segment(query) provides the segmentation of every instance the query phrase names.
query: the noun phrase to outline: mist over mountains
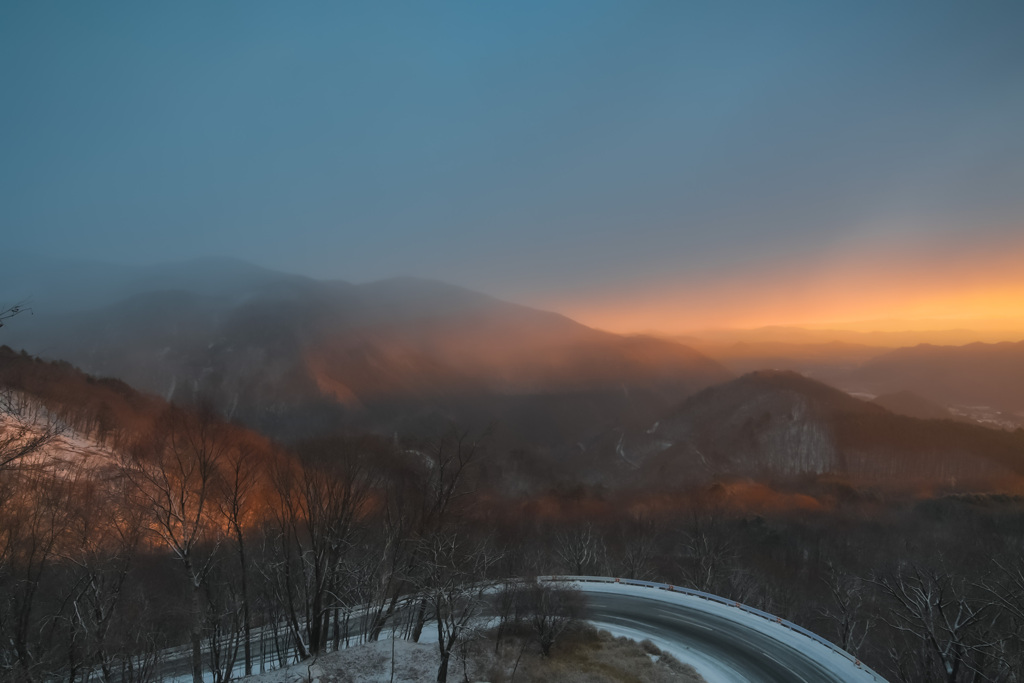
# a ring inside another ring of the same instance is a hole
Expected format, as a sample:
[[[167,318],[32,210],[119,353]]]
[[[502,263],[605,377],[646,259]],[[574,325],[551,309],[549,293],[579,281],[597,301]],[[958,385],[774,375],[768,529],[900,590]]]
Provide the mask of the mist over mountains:
[[[974,405],[985,404],[1016,413],[1024,412],[1024,341],[987,344],[975,343],[959,346],[938,346],[927,344],[893,350],[870,360],[850,375],[850,386],[880,393],[897,391],[909,388],[943,405],[959,404]]]
[[[351,424],[407,430],[432,416],[484,425],[498,421],[515,440],[579,440],[612,424],[647,422],[682,397],[732,376],[721,365],[680,344],[648,337],[624,337],[591,329],[558,314],[539,311],[438,282],[403,277],[362,285],[283,274],[229,259],[208,259],[144,269],[82,263],[26,262],[1,276],[0,295],[11,300],[28,300],[35,313],[5,335],[6,344],[48,358],[66,360],[95,375],[117,377],[138,388],[177,401],[210,400],[226,415],[284,437],[306,436]]]
[[[113,377],[174,402],[208,402],[225,415],[277,438],[292,440],[356,429],[386,434],[421,434],[444,422],[492,430],[499,450],[516,454],[498,467],[524,488],[545,480],[643,488],[705,484],[723,477],[771,481],[827,477],[868,485],[897,481],[902,488],[966,485],[988,490],[1018,479],[1020,468],[1013,438],[950,421],[975,419],[948,408],[970,400],[1012,413],[1023,408],[1022,382],[1006,381],[1024,368],[1024,343],[890,349],[837,342],[739,344],[716,348],[723,365],[685,345],[648,336],[622,336],[591,329],[559,314],[536,310],[436,281],[402,277],[361,285],[281,273],[231,259],[209,259],[141,268],[24,259],[0,277],[0,297],[30,301],[34,314],[5,329],[5,344],[46,358],[65,360],[94,375]],[[869,403],[833,387],[878,397]],[[833,386],[796,374],[794,368]]]
[[[951,417],[1011,429],[1024,425],[1024,341],[951,345],[916,344],[900,348],[838,342],[740,342],[720,345],[694,339],[695,347],[739,375],[762,369],[785,369],[797,371],[853,394],[874,400],[894,412],[914,417]]]

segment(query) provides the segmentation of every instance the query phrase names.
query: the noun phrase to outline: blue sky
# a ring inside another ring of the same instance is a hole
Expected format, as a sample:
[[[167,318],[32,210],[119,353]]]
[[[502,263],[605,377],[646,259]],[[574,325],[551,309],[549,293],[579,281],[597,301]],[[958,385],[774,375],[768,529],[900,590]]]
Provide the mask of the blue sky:
[[[633,307],[657,316],[705,317],[711,305],[733,311],[719,322],[745,321],[737,280],[778,298],[810,286],[831,266],[881,277],[897,262],[923,274],[982,246],[1004,254],[1022,247],[1024,219],[1024,4],[1013,2],[590,2],[231,3],[4,2],[0,7],[0,189],[0,226],[7,249],[140,263],[218,254],[312,275],[362,281],[397,275],[425,275],[596,320]]]

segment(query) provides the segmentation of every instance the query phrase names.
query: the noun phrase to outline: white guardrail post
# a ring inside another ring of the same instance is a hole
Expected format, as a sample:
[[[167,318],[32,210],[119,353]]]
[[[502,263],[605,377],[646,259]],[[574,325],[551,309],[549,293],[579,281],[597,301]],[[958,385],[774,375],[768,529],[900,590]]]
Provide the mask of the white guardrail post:
[[[857,658],[829,641],[806,629],[789,621],[755,608],[715,595],[669,584],[612,577],[580,576],[538,576],[537,581],[557,582],[602,583],[617,583],[661,590],[693,596],[738,609],[785,627],[826,647],[850,661],[859,669],[872,676],[875,680],[885,683],[885,679],[864,664]]]

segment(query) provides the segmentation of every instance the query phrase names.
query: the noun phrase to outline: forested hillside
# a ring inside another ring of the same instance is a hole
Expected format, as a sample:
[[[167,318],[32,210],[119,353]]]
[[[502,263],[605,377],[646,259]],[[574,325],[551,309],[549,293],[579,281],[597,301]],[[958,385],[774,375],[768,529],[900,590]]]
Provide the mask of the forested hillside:
[[[355,435],[305,441],[283,448],[200,407],[171,406],[116,382],[91,378],[63,363],[50,363],[4,350],[0,370],[6,389],[0,509],[0,627],[5,642],[2,676],[10,680],[149,680],[194,669],[219,679],[393,634],[416,640],[425,624],[440,622],[451,636],[441,647],[442,663],[457,649],[462,626],[491,608],[480,587],[538,574],[598,574],[660,580],[716,593],[769,611],[815,629],[895,680],[930,680],[951,665],[1001,680],[1020,667],[1024,591],[1017,543],[1024,532],[1024,501],[1013,496],[882,497],[842,482],[766,486],[730,479],[661,488],[658,494],[591,487],[533,489],[511,495],[499,485],[508,455],[493,448],[485,436],[445,426],[430,439]],[[541,604],[529,601],[506,615],[512,632]],[[934,619],[937,605],[969,616],[953,625]],[[66,457],[68,447],[91,453],[89,458]],[[906,596],[940,595],[938,603]],[[863,403],[864,414],[887,413]]]

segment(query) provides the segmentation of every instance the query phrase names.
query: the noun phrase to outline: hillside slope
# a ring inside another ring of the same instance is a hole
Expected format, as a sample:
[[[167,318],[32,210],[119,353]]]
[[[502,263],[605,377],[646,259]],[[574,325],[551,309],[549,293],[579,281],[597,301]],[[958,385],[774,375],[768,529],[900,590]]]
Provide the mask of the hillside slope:
[[[723,477],[747,477],[762,481],[792,480],[802,477],[832,477],[851,483],[887,489],[1018,490],[1024,480],[1024,431],[1009,432],[946,420],[924,420],[898,415],[793,372],[761,371],[709,388],[689,398],[658,423],[647,438],[659,440],[663,447],[642,462],[649,478],[697,481]]]
[[[853,389],[879,394],[908,390],[942,406],[987,406],[1008,412],[1024,414],[1024,341],[988,344],[976,343],[959,346],[937,346],[926,344],[893,350],[868,361],[851,374],[847,383]]]
[[[610,425],[647,421],[689,394],[732,376],[721,365],[683,345],[647,337],[624,337],[588,328],[558,314],[531,309],[443,283],[403,277],[359,286],[339,281],[320,281],[265,270],[234,261],[210,260],[157,267],[151,277],[140,271],[98,277],[96,268],[81,267],[78,285],[90,306],[59,313],[48,304],[59,295],[61,281],[72,287],[74,264],[65,266],[59,279],[39,284],[46,296],[36,307],[36,316],[7,335],[10,343],[49,358],[63,358],[91,373],[120,378],[135,387],[175,400],[209,399],[226,415],[286,438],[307,436],[347,425],[384,430],[413,429],[423,420],[439,419],[508,425],[509,436],[527,443],[576,441]],[[523,417],[551,410],[564,415],[539,428]]]

